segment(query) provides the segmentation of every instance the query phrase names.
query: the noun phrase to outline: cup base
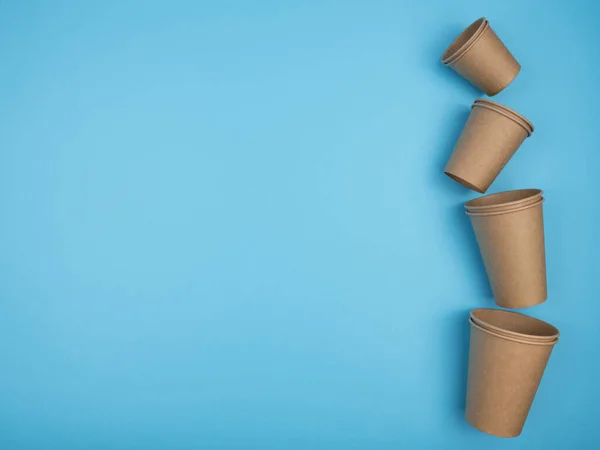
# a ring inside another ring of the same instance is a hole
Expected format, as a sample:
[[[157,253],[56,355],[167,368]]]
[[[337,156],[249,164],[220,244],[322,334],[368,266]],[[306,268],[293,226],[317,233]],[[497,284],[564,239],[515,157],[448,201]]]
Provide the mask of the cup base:
[[[462,185],[466,187],[479,193],[485,193],[485,190],[481,189],[481,188],[476,186],[464,179],[450,172],[446,171],[444,171],[445,174],[452,179]]]
[[[492,97],[498,94],[504,90],[508,85],[510,85],[519,74],[521,70],[521,66],[517,62],[518,67],[516,71],[514,72],[514,76],[503,86],[502,87],[488,93],[486,94],[490,97]]]

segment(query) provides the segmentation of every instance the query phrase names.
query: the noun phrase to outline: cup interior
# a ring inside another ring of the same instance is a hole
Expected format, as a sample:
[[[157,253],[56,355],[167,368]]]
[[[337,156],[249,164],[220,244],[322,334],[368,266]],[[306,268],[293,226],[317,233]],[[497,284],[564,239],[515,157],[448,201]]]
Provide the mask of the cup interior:
[[[559,330],[550,324],[541,320],[521,314],[509,311],[490,309],[478,309],[471,312],[471,319],[483,328],[487,328],[500,334],[505,334],[526,339],[540,341],[553,341],[557,339],[559,335]]]
[[[444,64],[448,64],[463,53],[475,39],[477,39],[486,26],[487,22],[486,18],[480,18],[467,27],[450,45],[446,50],[442,56],[442,61]]]

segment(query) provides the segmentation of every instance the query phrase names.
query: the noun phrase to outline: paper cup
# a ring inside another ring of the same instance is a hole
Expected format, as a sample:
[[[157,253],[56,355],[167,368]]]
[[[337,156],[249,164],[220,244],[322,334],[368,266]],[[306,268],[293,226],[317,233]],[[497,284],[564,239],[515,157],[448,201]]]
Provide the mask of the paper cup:
[[[539,304],[547,300],[547,291],[542,199],[537,202],[510,210],[480,213],[466,212],[471,221],[484,263],[496,304],[506,308],[524,308]]]
[[[487,212],[495,212],[514,209],[522,206],[526,206],[537,202],[542,199],[543,190],[538,189],[523,189],[519,190],[508,191],[496,194],[489,195],[472,200],[465,204],[465,209],[470,212],[480,213]]]
[[[559,336],[559,331],[553,326],[543,321],[525,315],[510,311],[491,309],[478,309],[471,312],[470,319],[475,323],[481,327],[496,333],[528,341],[539,342],[552,342],[557,340]]]
[[[470,319],[471,331],[466,402],[466,420],[473,426],[483,432],[500,437],[516,437],[521,433],[554,345],[559,340],[535,341],[503,334],[485,328]],[[538,320],[524,316],[520,321],[519,335],[536,336],[540,326]],[[501,328],[506,324],[501,320],[492,320],[494,327]],[[528,323],[527,319],[531,319],[531,332]]]
[[[465,29],[445,51],[441,59],[443,64],[450,67],[477,87],[490,96],[496,95],[512,82],[519,72],[521,67],[514,57],[495,33],[485,18],[480,18]]]
[[[480,193],[485,192],[526,138],[532,134],[534,128],[529,121],[519,114],[504,106],[497,103],[485,100],[476,100],[472,106],[472,111],[455,146],[452,154],[444,170],[446,175],[463,185]]]

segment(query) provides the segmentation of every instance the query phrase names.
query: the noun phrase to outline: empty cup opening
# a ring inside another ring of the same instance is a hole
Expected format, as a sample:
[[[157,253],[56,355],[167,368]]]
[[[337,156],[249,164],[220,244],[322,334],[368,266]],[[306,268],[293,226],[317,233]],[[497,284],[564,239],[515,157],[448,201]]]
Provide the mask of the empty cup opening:
[[[542,192],[540,189],[524,189],[518,190],[510,191],[489,195],[472,200],[466,203],[465,206],[468,209],[474,207],[487,207],[503,205],[520,202],[533,197],[541,196]]]
[[[475,191],[479,193],[484,193],[485,191],[479,187],[476,186],[460,177],[449,172],[445,171],[444,173],[449,177],[459,183],[466,187]]]
[[[471,313],[474,318],[481,322],[484,327],[488,324],[492,327],[509,332],[529,336],[541,338],[551,338],[558,337],[559,331],[553,326],[545,322],[535,318],[512,312],[492,309],[478,309]]]
[[[482,25],[486,18],[481,18],[474,22],[461,33],[451,44],[444,53],[442,57],[442,61],[446,61],[458,52],[463,46],[467,44],[470,39],[474,36]]]

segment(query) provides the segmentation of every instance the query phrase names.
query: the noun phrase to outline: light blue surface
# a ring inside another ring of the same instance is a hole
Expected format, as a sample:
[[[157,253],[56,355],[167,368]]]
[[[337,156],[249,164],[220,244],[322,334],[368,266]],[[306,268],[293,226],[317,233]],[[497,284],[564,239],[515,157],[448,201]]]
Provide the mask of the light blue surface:
[[[600,395],[599,203],[600,183],[599,3],[589,0],[551,4],[545,1],[292,2],[4,1],[0,4],[0,449],[443,449],[597,449]],[[544,189],[550,300],[526,312],[554,323],[562,332],[521,438],[506,441],[477,432],[463,420],[470,309],[494,305],[463,203],[476,196],[441,173],[474,99],[482,95],[439,62],[442,52],[460,30],[484,14],[524,68],[514,83],[494,98],[530,118],[536,129],[488,192],[535,186]]]

